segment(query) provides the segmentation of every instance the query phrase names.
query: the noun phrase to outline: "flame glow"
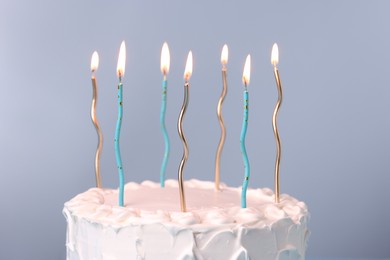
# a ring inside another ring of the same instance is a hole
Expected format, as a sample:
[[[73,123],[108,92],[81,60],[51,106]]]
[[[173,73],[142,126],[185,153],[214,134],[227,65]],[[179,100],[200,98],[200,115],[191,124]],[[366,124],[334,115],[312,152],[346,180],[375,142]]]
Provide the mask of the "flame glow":
[[[160,66],[162,74],[166,75],[169,71],[170,65],[170,54],[168,45],[165,41],[162,47],[161,56],[161,66]]]
[[[279,56],[278,45],[275,43],[274,43],[272,48],[271,59],[271,63],[275,66],[277,65],[279,60]]]
[[[186,64],[185,68],[184,77],[184,78],[186,82],[189,81],[190,78],[192,74],[193,64],[193,62],[192,51],[189,51]]]
[[[94,52],[91,59],[91,71],[93,72],[97,70],[99,65],[99,56],[97,52],[98,51],[94,51]]]
[[[117,67],[117,73],[118,77],[123,77],[125,73],[126,54],[126,50],[125,41],[122,41],[120,48],[118,60]]]
[[[223,47],[221,54],[221,61],[222,65],[226,65],[228,62],[228,46],[225,44]]]
[[[242,78],[243,84],[248,85],[250,81],[250,77],[251,61],[251,57],[249,54],[246,59],[246,60],[243,72],[243,76]]]

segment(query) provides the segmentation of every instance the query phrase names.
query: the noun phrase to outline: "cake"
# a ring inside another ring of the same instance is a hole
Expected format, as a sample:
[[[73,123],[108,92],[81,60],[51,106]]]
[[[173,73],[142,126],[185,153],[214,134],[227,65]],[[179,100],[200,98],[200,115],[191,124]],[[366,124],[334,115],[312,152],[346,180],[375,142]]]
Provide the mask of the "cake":
[[[119,260],[126,259],[166,260],[175,259],[216,259],[220,260],[237,259],[265,260],[270,259],[304,259],[308,235],[307,223],[309,216],[306,204],[284,193],[280,197],[280,203],[274,204],[274,192],[268,188],[258,189],[249,189],[247,193],[247,208],[240,208],[241,188],[233,188],[222,184],[220,191],[215,190],[213,182],[191,180],[184,182],[187,205],[187,212],[180,212],[178,184],[176,180],[167,180],[164,189],[157,183],[146,181],[139,184],[131,182],[125,185],[125,207],[118,207],[118,190],[94,188],[82,193],[65,203],[63,211],[67,221],[67,240],[66,244],[68,260],[85,259]]]

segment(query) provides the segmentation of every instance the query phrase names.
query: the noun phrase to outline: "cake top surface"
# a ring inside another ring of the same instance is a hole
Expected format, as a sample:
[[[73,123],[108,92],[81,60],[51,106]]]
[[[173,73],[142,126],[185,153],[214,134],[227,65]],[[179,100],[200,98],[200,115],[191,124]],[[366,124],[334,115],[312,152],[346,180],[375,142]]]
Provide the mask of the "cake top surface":
[[[282,219],[298,223],[308,215],[306,204],[284,193],[280,198],[280,203],[275,204],[273,191],[267,188],[257,189],[247,189],[247,208],[241,208],[240,204],[241,188],[233,188],[222,184],[219,191],[215,190],[213,182],[203,181],[193,179],[184,182],[187,212],[180,212],[178,184],[176,180],[166,180],[165,188],[161,188],[159,183],[145,181],[139,184],[132,182],[125,185],[125,207],[118,206],[118,189],[108,189],[92,188],[85,192],[78,195],[69,201],[65,203],[65,208],[75,216],[84,218],[89,221],[112,226],[122,227],[134,223],[144,224],[151,223],[172,223],[180,225],[199,225],[243,224],[248,226],[271,225]]]

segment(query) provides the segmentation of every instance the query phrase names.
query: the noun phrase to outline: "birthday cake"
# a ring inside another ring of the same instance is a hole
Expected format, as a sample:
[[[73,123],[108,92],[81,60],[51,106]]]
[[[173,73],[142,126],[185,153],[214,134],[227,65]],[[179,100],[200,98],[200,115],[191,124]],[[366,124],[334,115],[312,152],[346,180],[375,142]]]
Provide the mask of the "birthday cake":
[[[185,181],[185,192],[187,204],[187,212],[182,212],[179,207],[178,182],[173,180],[167,180],[164,189],[157,183],[145,181],[140,184],[131,182],[125,185],[125,194],[124,207],[118,207],[118,190],[94,188],[82,193],[65,203],[63,212],[67,220],[67,260],[86,259],[144,259],[148,260],[159,259],[279,259],[304,259],[308,235],[307,223],[309,215],[306,204],[286,194],[281,194],[279,204],[274,203],[274,192],[268,188],[258,189],[248,189],[247,194],[247,208],[240,208],[241,188],[232,188],[222,184],[220,191],[215,190],[214,183],[196,180]]]

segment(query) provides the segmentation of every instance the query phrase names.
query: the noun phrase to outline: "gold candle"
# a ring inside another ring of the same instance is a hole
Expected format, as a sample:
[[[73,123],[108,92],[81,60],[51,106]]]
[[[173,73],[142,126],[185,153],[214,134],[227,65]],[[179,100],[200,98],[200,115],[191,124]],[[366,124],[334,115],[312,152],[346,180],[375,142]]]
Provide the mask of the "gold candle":
[[[279,174],[281,155],[281,145],[279,133],[277,123],[277,118],[280,106],[281,106],[283,95],[281,83],[279,73],[277,66],[279,57],[278,48],[277,44],[275,42],[272,49],[271,62],[274,67],[274,74],[276,82],[278,93],[278,97],[273,114],[273,118],[272,121],[274,134],[276,142],[276,156],[274,177],[275,179],[275,203],[280,203],[280,181]]]
[[[221,135],[219,143],[216,154],[215,167],[215,186],[216,190],[220,190],[220,160],[223,147],[225,142],[226,134],[226,129],[224,123],[224,121],[222,115],[222,105],[224,100],[227,93],[227,70],[226,65],[228,61],[228,48],[226,44],[223,47],[221,55],[222,72],[222,76],[223,88],[218,104],[217,109],[217,114],[219,122],[221,129]]]
[[[92,75],[91,78],[92,82],[93,94],[91,109],[91,118],[97,132],[98,136],[98,143],[96,152],[95,157],[95,171],[96,185],[99,189],[100,188],[102,187],[101,183],[100,168],[100,156],[102,149],[103,142],[103,138],[100,126],[99,125],[96,115],[96,106],[98,95],[97,87],[97,83],[95,75],[95,71],[97,70],[99,63],[99,57],[97,52],[95,51],[92,56],[91,61],[91,71]]]
[[[188,146],[183,130],[183,118],[187,108],[189,99],[189,86],[190,88],[189,80],[191,76],[192,72],[192,52],[190,51],[188,55],[185,69],[184,78],[185,82],[184,89],[184,98],[182,107],[179,115],[178,122],[178,132],[183,144],[183,154],[182,159],[179,166],[178,174],[179,192],[181,209],[182,213],[186,211],[186,205],[183,178],[183,171],[186,163],[188,159],[189,151]]]

